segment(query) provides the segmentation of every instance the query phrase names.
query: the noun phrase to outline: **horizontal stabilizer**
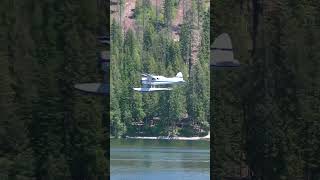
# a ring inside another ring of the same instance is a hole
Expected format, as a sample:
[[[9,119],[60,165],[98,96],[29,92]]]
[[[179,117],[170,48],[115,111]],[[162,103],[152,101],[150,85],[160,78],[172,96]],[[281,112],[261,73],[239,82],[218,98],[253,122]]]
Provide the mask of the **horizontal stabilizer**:
[[[110,90],[109,84],[99,83],[83,83],[79,84],[76,84],[74,87],[78,90],[79,90],[83,92],[97,94],[105,95],[109,94]]]
[[[235,59],[231,61],[219,62],[211,64],[211,67],[219,68],[220,66],[221,68],[228,67],[239,67],[240,65],[239,61]]]

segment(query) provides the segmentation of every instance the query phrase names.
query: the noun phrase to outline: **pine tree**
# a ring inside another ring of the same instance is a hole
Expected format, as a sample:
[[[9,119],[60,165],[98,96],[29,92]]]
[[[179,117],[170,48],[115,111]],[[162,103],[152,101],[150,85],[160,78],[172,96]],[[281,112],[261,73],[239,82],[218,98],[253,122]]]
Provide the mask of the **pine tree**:
[[[173,16],[174,2],[170,0],[165,0],[164,3],[164,17],[165,23],[167,27],[170,25],[171,25],[171,23]]]

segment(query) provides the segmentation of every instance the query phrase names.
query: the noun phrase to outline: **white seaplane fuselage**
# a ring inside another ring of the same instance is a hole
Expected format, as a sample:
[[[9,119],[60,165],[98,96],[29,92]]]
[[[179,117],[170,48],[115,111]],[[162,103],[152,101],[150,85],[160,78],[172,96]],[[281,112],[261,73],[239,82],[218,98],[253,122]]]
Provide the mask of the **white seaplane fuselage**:
[[[146,92],[161,91],[165,91],[172,90],[172,88],[168,87],[156,87],[154,86],[169,85],[184,83],[185,81],[182,76],[182,73],[180,72],[175,76],[177,77],[172,77],[168,78],[163,76],[149,75],[144,75],[141,79],[141,84],[143,84],[143,87],[141,88],[132,88],[135,90],[141,92]]]
[[[162,76],[152,76],[154,77],[150,80],[149,81],[147,77],[142,77],[141,82],[142,84],[147,85],[155,86],[158,85],[166,85],[175,84],[184,83],[185,81],[181,78],[175,77],[169,78]]]

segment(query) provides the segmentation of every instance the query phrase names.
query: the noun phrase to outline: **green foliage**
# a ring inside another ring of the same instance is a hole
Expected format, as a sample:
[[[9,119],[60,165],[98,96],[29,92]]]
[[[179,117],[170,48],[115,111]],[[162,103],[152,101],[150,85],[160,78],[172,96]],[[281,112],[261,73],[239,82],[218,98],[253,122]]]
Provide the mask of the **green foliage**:
[[[117,21],[118,17],[113,17],[111,29],[113,45],[111,51],[112,61],[111,70],[112,78],[111,85],[112,89],[111,96],[111,123],[112,135],[117,137],[122,136],[147,135],[145,136],[174,135],[189,136],[206,134],[209,129],[209,71],[208,67],[209,55],[209,51],[202,49],[198,56],[201,62],[197,62],[197,72],[188,77],[188,65],[185,61],[185,55],[190,52],[189,40],[191,41],[191,33],[187,26],[188,22],[183,23],[186,33],[181,32],[180,42],[175,42],[171,37],[171,31],[169,27],[174,16],[174,11],[178,6],[178,1],[164,1],[164,7],[158,17],[163,17],[167,27],[160,27],[156,26],[163,20],[156,17],[156,7],[152,5],[149,1],[137,1],[134,17],[134,21],[139,27],[135,27],[140,31],[128,30],[125,34],[124,42],[121,42],[121,36],[117,34],[122,29]],[[141,73],[146,73],[162,75],[169,77],[174,76],[181,71],[188,83],[185,85],[178,85],[170,92],[141,93],[133,91],[132,87],[141,87],[140,83]],[[209,29],[205,30],[201,28],[198,29],[206,35],[202,39],[204,44],[203,48],[208,47],[209,41]],[[193,98],[189,98],[189,83],[193,78],[195,83]],[[181,129],[180,124],[194,121],[195,123],[188,127]],[[197,109],[196,113],[192,114],[189,110],[189,104],[193,104]],[[209,21],[206,21],[205,29],[209,27]]]
[[[173,16],[174,1],[170,0],[165,0],[164,3],[164,19],[167,26],[169,26],[171,23]]]

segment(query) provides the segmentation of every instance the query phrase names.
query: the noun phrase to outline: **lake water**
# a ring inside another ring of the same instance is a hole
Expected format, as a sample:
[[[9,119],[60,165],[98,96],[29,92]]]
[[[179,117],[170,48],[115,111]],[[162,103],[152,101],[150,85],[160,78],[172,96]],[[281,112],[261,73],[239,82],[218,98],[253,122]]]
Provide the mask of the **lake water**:
[[[210,146],[208,141],[188,141],[166,140],[153,140],[111,139],[110,166],[111,180],[210,180],[210,159],[209,150]]]

